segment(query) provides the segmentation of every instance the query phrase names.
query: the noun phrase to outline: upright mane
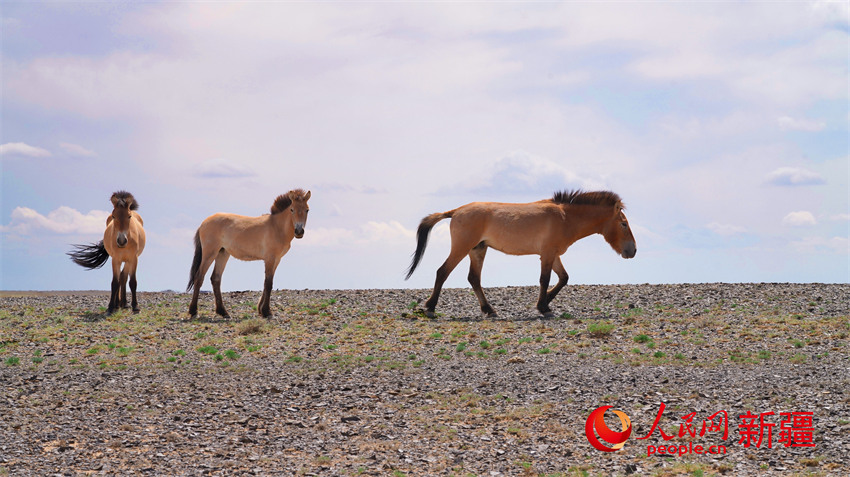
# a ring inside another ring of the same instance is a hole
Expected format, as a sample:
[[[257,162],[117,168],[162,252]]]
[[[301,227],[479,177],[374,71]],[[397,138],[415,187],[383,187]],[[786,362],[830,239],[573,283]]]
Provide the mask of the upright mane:
[[[271,207],[270,211],[272,215],[283,212],[289,208],[292,203],[292,201],[288,194],[280,194],[275,200]]]
[[[302,189],[294,189],[285,194],[279,195],[275,200],[270,210],[272,215],[285,211],[292,203],[292,197],[294,197],[298,200],[303,200],[307,193]]]
[[[114,207],[118,207],[120,205],[127,205],[130,210],[136,210],[140,207],[137,201],[136,201],[132,194],[126,191],[121,190],[113,193],[110,199]]]
[[[596,205],[610,207],[617,207],[624,208],[622,201],[618,194],[610,191],[601,191],[585,192],[581,190],[575,190],[571,191],[565,190],[555,192],[552,199],[554,203],[559,204],[582,205]]]

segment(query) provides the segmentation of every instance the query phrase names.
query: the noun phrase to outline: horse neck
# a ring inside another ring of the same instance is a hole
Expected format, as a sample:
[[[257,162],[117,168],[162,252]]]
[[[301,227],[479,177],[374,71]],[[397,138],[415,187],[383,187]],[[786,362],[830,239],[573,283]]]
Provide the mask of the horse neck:
[[[286,210],[269,216],[269,219],[272,224],[274,229],[286,236],[294,236],[294,227],[291,218],[291,211],[287,208]]]
[[[612,212],[610,207],[581,205],[583,206],[571,206],[565,207],[565,225],[568,229],[568,235],[572,236],[574,241],[578,240],[597,233],[601,234],[605,224],[611,217]]]

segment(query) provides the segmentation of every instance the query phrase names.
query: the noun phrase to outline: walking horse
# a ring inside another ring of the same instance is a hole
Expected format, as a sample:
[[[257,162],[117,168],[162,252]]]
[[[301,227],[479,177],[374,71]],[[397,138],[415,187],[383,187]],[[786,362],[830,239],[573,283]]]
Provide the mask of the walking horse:
[[[541,261],[540,292],[536,309],[545,317],[555,316],[548,305],[567,283],[569,277],[560,259],[570,245],[580,239],[596,233],[601,234],[614,250],[624,258],[633,258],[636,253],[636,243],[623,211],[625,207],[617,194],[608,191],[586,192],[579,191],[556,192],[552,198],[529,203],[474,202],[447,212],[431,214],[422,219],[417,231],[417,246],[405,279],[410,277],[421,260],[431,228],[441,220],[450,218],[451,249],[448,257],[437,271],[433,292],[425,305],[426,316],[433,317],[442,287],[445,281],[464,256],[470,256],[470,267],[468,278],[484,314],[494,318],[497,314],[485,297],[480,280],[483,263],[487,249],[492,248],[511,255],[539,255]],[[557,284],[547,290],[553,269],[559,278]]]

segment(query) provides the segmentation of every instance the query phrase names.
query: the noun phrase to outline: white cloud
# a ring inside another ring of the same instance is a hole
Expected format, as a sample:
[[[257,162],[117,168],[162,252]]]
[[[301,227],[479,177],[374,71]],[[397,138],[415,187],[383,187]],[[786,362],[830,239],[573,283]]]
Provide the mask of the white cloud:
[[[723,236],[732,236],[744,233],[748,230],[743,227],[730,224],[723,224],[715,222],[711,222],[706,227],[710,230],[716,234]]]
[[[768,174],[766,179],[768,183],[775,185],[786,186],[818,185],[826,183],[825,179],[819,174],[815,172],[800,168],[788,167],[781,167]]]
[[[45,149],[33,146],[20,142],[8,143],[0,145],[0,156],[5,156],[7,155],[14,156],[43,157],[47,157],[51,156],[51,153]]]
[[[822,121],[817,121],[805,119],[796,119],[789,116],[782,116],[777,119],[777,123],[781,130],[787,130],[813,132],[821,131],[826,128],[826,123]]]
[[[846,75],[843,71],[847,55],[846,18],[842,20],[843,25],[837,28],[835,18],[827,15],[811,15],[805,4],[787,5],[749,3],[736,10],[717,9],[709,4],[700,6],[689,4],[676,8],[665,4],[651,19],[656,31],[638,32],[632,43],[644,46],[645,50],[635,55],[635,59],[628,67],[629,71],[652,80],[667,81],[674,80],[710,82],[710,90],[722,89],[735,94],[741,101],[781,106],[804,105],[818,99],[830,100],[847,98]]]
[[[787,226],[798,227],[802,227],[816,225],[817,221],[812,213],[808,211],[797,211],[787,214],[782,220],[782,224]]]
[[[74,156],[87,157],[93,157],[97,155],[94,151],[87,149],[82,146],[71,143],[63,142],[59,145],[64,151],[70,155]]]
[[[245,166],[228,161],[224,159],[217,158],[208,160],[196,166],[194,170],[194,174],[199,177],[210,178],[233,178],[249,177],[257,175],[251,169]]]
[[[25,207],[16,207],[11,214],[11,221],[9,225],[0,225],[0,229],[3,233],[23,236],[30,235],[37,231],[46,231],[57,234],[102,234],[106,225],[106,219],[110,213],[106,211],[93,210],[85,214],[66,206],[62,206],[50,212],[45,216],[32,209]]]
[[[441,189],[439,193],[468,192],[490,197],[498,197],[506,195],[532,195],[544,198],[556,191],[579,188],[589,190],[594,190],[604,188],[604,182],[587,177],[582,176],[548,159],[522,151],[515,151],[494,162],[490,168],[493,172],[481,178],[472,178],[462,183]]]
[[[850,238],[836,236],[831,238],[815,237],[807,237],[801,240],[793,242],[791,245],[798,251],[808,253],[823,251],[828,251],[845,255],[845,261],[850,252]]]

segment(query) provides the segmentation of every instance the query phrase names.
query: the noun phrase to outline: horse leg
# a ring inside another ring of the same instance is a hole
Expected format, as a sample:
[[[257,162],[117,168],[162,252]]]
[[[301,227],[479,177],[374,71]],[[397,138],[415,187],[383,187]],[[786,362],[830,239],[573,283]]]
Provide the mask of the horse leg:
[[[270,304],[270,295],[273,284],[273,277],[280,260],[280,258],[273,260],[267,260],[265,263],[265,276],[263,293],[258,304],[258,313],[265,318],[271,317]]]
[[[127,283],[128,275],[127,270],[127,266],[125,263],[121,271],[119,282],[119,288],[120,308],[127,308]]]
[[[452,247],[452,249],[449,256],[439,269],[437,270],[434,288],[432,294],[425,304],[426,312],[426,317],[432,318],[436,317],[435,310],[443,284],[453,270],[462,259],[468,253],[470,249],[463,250],[459,248]]]
[[[189,309],[189,315],[194,318],[197,314],[197,304],[199,296],[201,284],[206,273],[213,261],[215,256],[216,251],[214,248],[210,253],[205,248],[201,263],[195,276],[193,294]]]
[[[111,315],[119,304],[119,290],[120,282],[119,278],[121,273],[121,263],[114,259],[112,260],[113,278],[111,284],[111,288],[110,301],[107,310],[107,315]]]
[[[548,257],[541,256],[540,292],[537,307],[538,311],[546,318],[550,318],[555,316],[548,305],[547,295],[547,291],[551,275],[554,260]]]
[[[131,301],[132,311],[137,314],[140,310],[137,301],[137,297],[136,293],[137,287],[136,271],[137,267],[137,256],[133,261],[128,263],[125,267],[125,272],[127,272],[129,276],[129,285],[131,293]],[[129,268],[129,271],[126,269]]]
[[[546,301],[547,299],[547,304],[551,302],[564,286],[567,284],[569,277],[561,261],[560,257],[555,257],[553,264],[553,270],[557,275],[559,279],[557,284],[550,289],[547,294]]]
[[[477,297],[483,313],[491,318],[497,318],[497,314],[487,300],[481,285],[481,272],[487,249],[487,245],[482,241],[469,252],[470,264],[468,279]]]
[[[216,313],[221,316],[227,318],[230,316],[225,309],[223,303],[220,286],[223,272],[230,255],[225,249],[221,249],[218,254],[215,260],[215,265],[210,278],[215,296],[216,309]]]

